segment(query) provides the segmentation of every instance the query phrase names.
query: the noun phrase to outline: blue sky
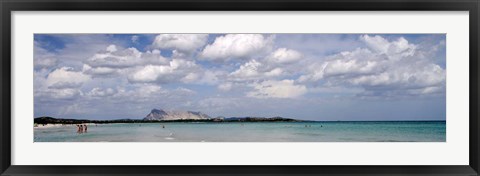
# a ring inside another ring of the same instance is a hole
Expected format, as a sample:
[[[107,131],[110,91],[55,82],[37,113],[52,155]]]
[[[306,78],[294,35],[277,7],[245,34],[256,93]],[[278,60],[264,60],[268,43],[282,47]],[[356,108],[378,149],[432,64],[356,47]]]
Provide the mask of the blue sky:
[[[257,34],[35,34],[34,42],[34,117],[51,116],[61,118],[101,119],[142,118],[152,109],[201,111],[213,117],[220,116],[278,116],[309,120],[445,120],[446,103],[445,99],[446,85],[446,39],[444,34]]]

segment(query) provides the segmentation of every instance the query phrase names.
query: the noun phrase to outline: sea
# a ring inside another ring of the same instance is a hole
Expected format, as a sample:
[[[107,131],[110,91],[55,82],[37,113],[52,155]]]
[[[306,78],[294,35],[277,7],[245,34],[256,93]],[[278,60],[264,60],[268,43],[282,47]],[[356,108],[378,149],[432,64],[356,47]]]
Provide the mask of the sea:
[[[86,133],[78,133],[75,125],[62,125],[50,127],[38,128],[34,128],[34,142],[446,142],[446,121],[353,121],[349,122],[343,121],[334,121],[320,122],[316,121],[314,122],[203,122],[179,122],[157,123],[94,124],[90,124]]]

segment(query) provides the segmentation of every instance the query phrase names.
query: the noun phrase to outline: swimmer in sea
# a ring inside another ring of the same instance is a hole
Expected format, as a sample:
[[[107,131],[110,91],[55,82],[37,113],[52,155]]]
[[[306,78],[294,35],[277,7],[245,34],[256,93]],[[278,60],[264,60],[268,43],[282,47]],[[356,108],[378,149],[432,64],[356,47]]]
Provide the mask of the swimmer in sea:
[[[81,125],[77,125],[78,127],[78,131],[76,132],[80,133],[83,133],[83,125],[79,124]]]

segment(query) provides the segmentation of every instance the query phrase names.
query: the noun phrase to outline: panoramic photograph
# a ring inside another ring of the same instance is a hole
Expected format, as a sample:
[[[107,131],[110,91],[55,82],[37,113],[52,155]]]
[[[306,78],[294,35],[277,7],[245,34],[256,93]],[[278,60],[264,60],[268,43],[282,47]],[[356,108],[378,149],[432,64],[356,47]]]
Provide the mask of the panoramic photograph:
[[[236,33],[186,34],[161,33],[157,34],[34,34],[34,113],[33,120],[34,142],[446,142],[446,34],[354,34]]]

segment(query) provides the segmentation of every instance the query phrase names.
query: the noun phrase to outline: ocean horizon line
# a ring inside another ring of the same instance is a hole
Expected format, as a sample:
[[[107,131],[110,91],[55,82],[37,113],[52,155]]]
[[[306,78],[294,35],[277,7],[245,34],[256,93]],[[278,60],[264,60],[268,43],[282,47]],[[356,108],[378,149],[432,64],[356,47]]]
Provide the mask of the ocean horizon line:
[[[217,118],[205,119],[188,119],[166,120],[145,120],[142,118],[131,118],[109,119],[97,119],[75,118],[60,118],[49,116],[41,116],[39,117],[34,117],[34,119],[47,117],[56,119],[69,120],[90,121],[117,121],[128,120],[137,121],[154,122],[158,121],[159,122],[168,122],[170,121],[175,122],[179,122],[186,121],[184,122],[193,121],[217,122],[219,121],[210,121],[208,120],[213,120]],[[308,120],[292,118],[284,118],[286,119],[290,119],[294,120],[298,122],[446,122],[446,120],[434,119],[410,119],[405,120],[401,119],[395,120],[372,120],[374,119],[368,120],[370,119],[364,120]],[[229,117],[225,119],[232,118],[273,118],[278,117],[283,118],[285,117],[280,116],[266,117],[247,116],[243,117]],[[236,121],[222,121],[225,122],[238,122]],[[277,121],[280,122],[282,121]]]

